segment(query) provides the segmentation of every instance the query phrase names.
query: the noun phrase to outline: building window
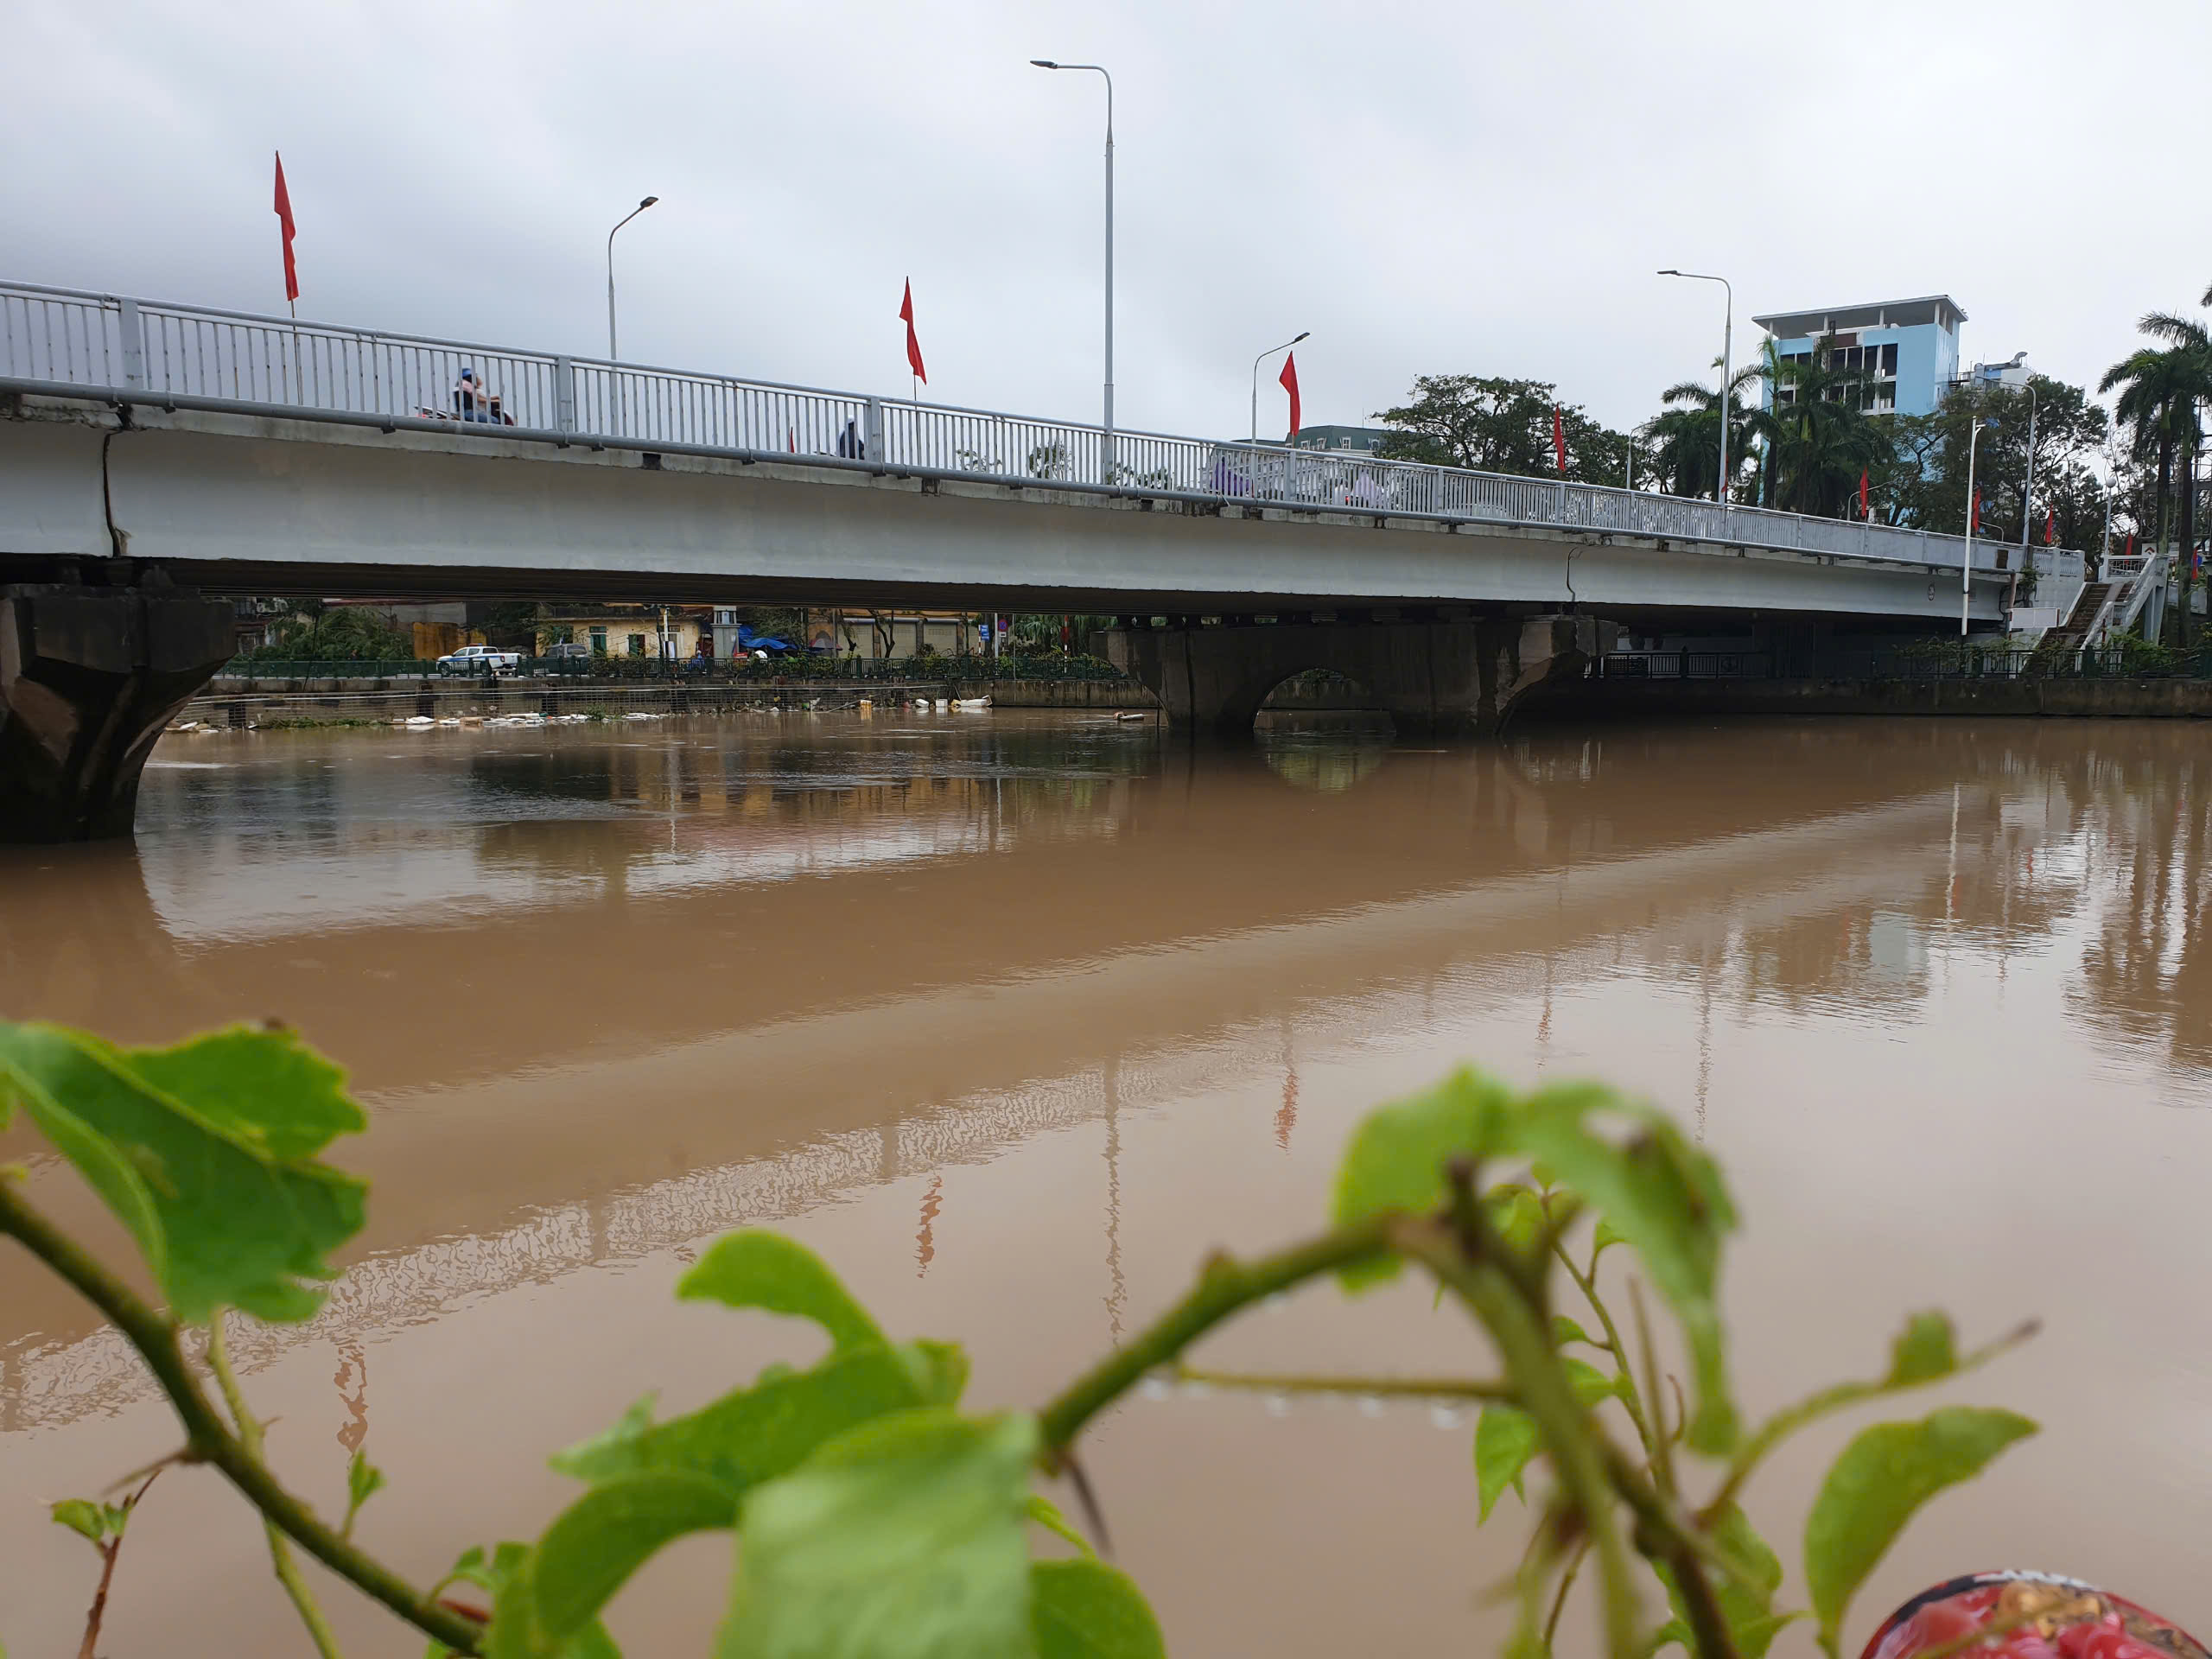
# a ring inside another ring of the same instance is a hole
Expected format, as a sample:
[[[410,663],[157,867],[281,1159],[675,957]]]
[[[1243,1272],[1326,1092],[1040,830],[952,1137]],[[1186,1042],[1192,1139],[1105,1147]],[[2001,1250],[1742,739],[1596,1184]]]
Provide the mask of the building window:
[[[606,655],[607,649],[607,629],[604,626],[594,626],[589,629],[589,641],[592,652],[596,655]]]
[[[634,632],[627,635],[627,651],[630,657],[636,658],[643,658],[645,654],[645,635],[640,632]]]

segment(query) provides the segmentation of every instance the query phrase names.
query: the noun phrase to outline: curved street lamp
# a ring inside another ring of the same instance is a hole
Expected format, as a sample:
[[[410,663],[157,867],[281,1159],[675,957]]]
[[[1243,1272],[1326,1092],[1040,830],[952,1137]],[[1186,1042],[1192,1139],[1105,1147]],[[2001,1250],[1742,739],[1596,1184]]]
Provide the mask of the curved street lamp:
[[[1962,566],[1961,588],[1961,636],[1963,639],[1967,635],[1973,545],[1978,501],[1975,487],[1975,455],[1980,435],[1985,428],[1993,429],[1999,423],[1994,416],[1976,417],[1973,423],[1969,445],[1968,509]]]
[[[613,254],[614,235],[627,223],[658,201],[658,195],[648,195],[640,201],[638,207],[624,217],[609,232],[607,252],[609,345],[608,357],[611,363],[619,359],[616,327],[615,288]]]
[[[1689,272],[1671,268],[1657,271],[1658,276],[1717,282],[1724,287],[1726,300],[1724,323],[1724,346],[1719,404],[1720,425],[1719,472],[1715,486],[1724,516],[1730,505],[1728,461],[1728,429],[1732,396],[1732,285],[1723,276]]]
[[[1114,239],[1113,128],[1113,86],[1110,74],[1103,67],[1093,64],[1065,64],[1047,60],[1030,60],[1031,65],[1043,69],[1099,73],[1106,82],[1107,111],[1104,151],[1105,207],[1104,219],[1104,363],[1103,412],[1104,452],[1103,457],[1103,481],[1111,483],[1114,471],[1113,273]]]
[[[1310,337],[1310,331],[1304,331],[1289,341],[1262,353],[1255,359],[1252,372],[1251,416],[1251,442],[1257,443],[1256,408],[1256,388],[1259,368],[1264,359],[1278,352],[1287,351]]]

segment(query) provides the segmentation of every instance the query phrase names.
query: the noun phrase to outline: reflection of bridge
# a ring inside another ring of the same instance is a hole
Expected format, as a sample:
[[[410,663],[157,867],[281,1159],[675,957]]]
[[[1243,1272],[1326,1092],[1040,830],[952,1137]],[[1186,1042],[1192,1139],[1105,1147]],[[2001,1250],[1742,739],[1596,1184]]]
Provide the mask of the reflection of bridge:
[[[1724,800],[1678,788],[1682,815],[1661,835],[1611,805],[1697,771],[1696,737],[1531,747],[1517,757],[1397,754],[1344,793],[1301,797],[1317,828],[1294,850],[1235,841],[1230,830],[1287,787],[1259,766],[1192,792],[1177,775],[1109,781],[1103,803],[1055,812],[1052,785],[977,780],[932,798],[957,823],[1004,791],[1003,816],[1030,831],[921,859],[682,893],[606,884],[596,903],[569,888],[433,928],[391,924],[366,892],[353,917],[318,916],[312,934],[191,925],[222,915],[225,887],[265,878],[268,861],[221,863],[181,900],[156,846],[145,861],[186,947],[121,880],[112,908],[63,918],[24,911],[0,950],[0,1003],[149,1038],[245,1008],[281,1011],[302,974],[345,974],[348,990],[310,1036],[357,1065],[379,1125],[346,1159],[378,1182],[371,1233],[315,1332],[355,1338],[504,1287],[689,1243],[732,1225],[797,1213],[851,1188],[989,1155],[1010,1141],[1195,1093],[1207,1079],[1269,1065],[1287,1028],[1313,1058],[1410,1019],[1438,984],[1573,984],[1620,971],[1624,957],[1667,978],[1706,974],[1726,957],[1755,994],[1885,1000],[1908,1018],[1924,992],[1910,950],[1885,957],[1885,936],[1921,942],[1941,925],[2018,927],[2030,906],[2055,920],[2082,903],[2081,883],[2058,871],[2015,881],[2023,849],[2063,847],[2076,828],[2063,779],[1994,774],[1965,787],[1952,867],[1953,779],[1973,763],[1963,736],[1859,738],[1837,732],[1814,744],[1777,741],[1772,783]],[[127,1396],[137,1372],[62,1293],[35,1281],[10,1298],[0,1425],[48,1423]],[[976,916],[1054,907],[1049,940],[1014,929],[989,941],[996,976],[977,984]],[[809,938],[762,973],[715,942]],[[1141,889],[1166,898],[1139,914],[1106,896]],[[608,1101],[623,1100],[636,1133],[606,1134]],[[42,1201],[74,1202],[41,1174]],[[1096,816],[1105,834],[1060,833]]]
[[[10,597],[29,693],[0,692],[0,837],[73,840],[127,831],[143,740],[229,652],[223,613],[147,580],[232,593],[683,594],[687,596],[1116,614],[1175,623],[1176,643],[1141,645],[1128,658],[1177,720],[1249,721],[1243,683],[1263,664],[1276,678],[1353,653],[1400,721],[1491,728],[1522,684],[1598,647],[1590,617],[1652,627],[1860,617],[1892,629],[1956,623],[1965,584],[1976,620],[2000,620],[2012,550],[1956,538],[1549,480],[1092,428],[16,285],[0,287],[0,394],[17,394],[0,429],[0,578],[90,586],[86,591]],[[465,363],[504,391],[512,427],[454,419],[450,388]],[[1525,626],[1564,610],[1580,614],[1582,633]],[[1195,627],[1203,618],[1290,627]]]

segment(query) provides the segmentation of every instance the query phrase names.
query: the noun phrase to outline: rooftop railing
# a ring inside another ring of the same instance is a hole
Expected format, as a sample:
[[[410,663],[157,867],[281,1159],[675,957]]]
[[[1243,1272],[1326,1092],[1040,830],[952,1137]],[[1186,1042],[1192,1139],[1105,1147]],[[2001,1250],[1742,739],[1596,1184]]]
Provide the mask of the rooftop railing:
[[[827,466],[1464,524],[1575,530],[1935,567],[1960,565],[1966,539],[1856,520],[1821,518],[1624,489],[1331,452],[1098,429],[1086,424],[368,330],[22,283],[0,283],[0,384],[15,391],[73,391],[299,417],[423,423],[552,440],[795,460]],[[1979,537],[1972,543],[1974,570],[1995,574],[2020,569],[2021,548]],[[2080,554],[2042,550],[2047,566],[2080,569]]]

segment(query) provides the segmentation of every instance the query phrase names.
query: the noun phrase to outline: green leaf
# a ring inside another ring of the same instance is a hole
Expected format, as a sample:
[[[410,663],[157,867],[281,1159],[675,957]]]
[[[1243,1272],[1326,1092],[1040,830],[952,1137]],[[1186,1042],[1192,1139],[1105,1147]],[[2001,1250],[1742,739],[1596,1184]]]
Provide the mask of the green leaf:
[[[369,1463],[358,1449],[352,1453],[347,1470],[347,1506],[341,1532],[348,1535],[359,1510],[386,1482],[382,1471]]]
[[[1504,1085],[1464,1068],[1432,1090],[1374,1110],[1358,1126],[1338,1172],[1333,1217],[1340,1226],[1388,1212],[1423,1213],[1435,1210],[1446,1197],[1446,1167],[1457,1156],[1479,1157],[1508,1148],[1507,1130],[1516,1105]],[[1394,1278],[1402,1266],[1395,1256],[1382,1256],[1340,1270],[1339,1279],[1347,1290],[1357,1290]]]
[[[911,1352],[878,1345],[832,1355],[806,1372],[781,1372],[752,1389],[738,1390],[694,1413],[654,1425],[648,1402],[640,1402],[611,1431],[554,1456],[551,1465],[561,1472],[591,1482],[655,1471],[701,1475],[718,1482],[733,1498],[793,1470],[828,1440],[885,1414],[935,1403],[917,1377],[936,1381],[939,1368]]]
[[[1915,1512],[1939,1491],[1974,1477],[2007,1446],[2037,1431],[2035,1422],[2000,1408],[1943,1408],[1916,1422],[1885,1423],[1868,1427],[1849,1443],[1828,1472],[1807,1520],[1804,1543],[1805,1572],[1823,1647],[1833,1655],[1850,1600]]]
[[[839,1351],[888,1341],[825,1263],[803,1246],[781,1235],[760,1230],[744,1230],[719,1238],[678,1282],[678,1299],[715,1300],[734,1307],[753,1307],[811,1320],[824,1328]]]
[[[1032,1520],[1075,1547],[1084,1558],[1096,1560],[1096,1553],[1088,1539],[1069,1522],[1057,1506],[1041,1496],[1033,1493],[1027,1501],[1027,1512]]]
[[[731,1610],[718,1638],[718,1659],[819,1659],[823,1656],[868,1656],[869,1659],[1028,1659],[1030,1644],[1026,1478],[1039,1441],[1034,1420],[1019,1414],[966,1420],[943,1408],[923,1408],[877,1419],[826,1445],[796,1471],[755,1489],[742,1503],[737,1573]]]
[[[1578,1402],[1586,1408],[1592,1406],[1606,1398],[1618,1395],[1625,1396],[1625,1384],[1617,1374],[1609,1374],[1584,1361],[1566,1357],[1561,1363],[1567,1375],[1573,1392]]]
[[[1732,1637],[1739,1659],[1763,1659],[1778,1632],[1790,1622],[1807,1616],[1803,1611],[1777,1615],[1771,1605],[1783,1575],[1780,1560],[1751,1525],[1738,1507],[1732,1503],[1722,1509],[1708,1535],[1723,1554],[1744,1570],[1744,1578],[1716,1572],[1710,1574],[1722,1617]],[[1664,1562],[1653,1563],[1676,1617],[1654,1637],[1653,1651],[1673,1642],[1694,1653],[1687,1615],[1674,1573]]]
[[[1592,1262],[1592,1267],[1605,1248],[1624,1242],[1623,1235],[1614,1229],[1610,1223],[1601,1219],[1594,1230]]]
[[[1092,1560],[1035,1562],[1029,1568],[1031,1631],[1037,1659],[1165,1659],[1164,1639],[1151,1610],[1133,1580],[1116,1568]]]
[[[1591,1204],[1636,1251],[1681,1323],[1691,1352],[1698,1400],[1688,1436],[1692,1448],[1709,1453],[1726,1452],[1736,1440],[1737,1424],[1726,1379],[1724,1342],[1716,1300],[1721,1236],[1735,1224],[1734,1212],[1714,1164],[1664,1118],[1594,1084],[1546,1088],[1528,1098],[1518,1133],[1522,1149],[1547,1162],[1561,1182]],[[1600,1112],[1627,1118],[1637,1132],[1618,1142],[1592,1128],[1591,1119]]]
[[[1578,1343],[1593,1347],[1603,1347],[1602,1344],[1592,1337],[1573,1319],[1563,1315],[1554,1315],[1552,1320],[1552,1338],[1554,1346],[1562,1348],[1570,1343]]]
[[[1884,1385],[1890,1388],[1905,1388],[1947,1376],[1959,1368],[1953,1327],[1947,1315],[1940,1312],[1925,1312],[1913,1315],[1904,1331],[1893,1340],[1891,1364]]]
[[[1525,1498],[1522,1474],[1538,1449],[1539,1435],[1534,1420],[1518,1408],[1498,1403],[1486,1404],[1479,1414],[1474,1443],[1474,1460],[1478,1483],[1479,1521],[1485,1521],[1508,1484]]]
[[[111,1535],[108,1522],[108,1511],[105,1506],[85,1499],[67,1499],[51,1504],[50,1516],[54,1522],[76,1532],[96,1546],[103,1545]]]
[[[667,1542],[692,1532],[731,1527],[735,1522],[736,1502],[723,1486],[697,1475],[659,1472],[626,1477],[595,1486],[556,1519],[518,1573],[501,1588],[487,1646],[487,1659],[544,1659],[577,1652],[573,1644],[596,1628],[599,1612],[636,1569]]]
[[[132,1234],[177,1319],[204,1325],[219,1306],[232,1305],[267,1321],[298,1321],[314,1314],[322,1293],[307,1282],[334,1277],[327,1256],[361,1227],[364,1184],[314,1159],[336,1134],[362,1127],[362,1114],[339,1090],[340,1075],[287,1032],[232,1029],[165,1050],[124,1050],[60,1027],[0,1023],[0,1091],[21,1100],[33,1122],[80,1173]]]

